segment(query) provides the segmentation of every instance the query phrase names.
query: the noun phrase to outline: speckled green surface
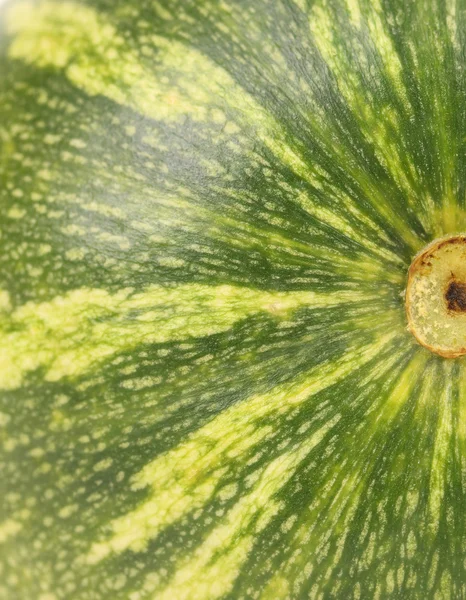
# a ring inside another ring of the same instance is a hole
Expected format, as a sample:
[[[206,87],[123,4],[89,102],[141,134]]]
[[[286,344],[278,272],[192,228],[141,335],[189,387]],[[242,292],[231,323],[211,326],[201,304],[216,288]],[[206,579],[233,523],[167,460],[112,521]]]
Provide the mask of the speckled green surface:
[[[465,1],[438,0],[254,0],[127,0],[51,1],[6,3],[0,14],[0,600],[313,600],[462,599],[466,594],[466,383],[464,362],[436,357],[418,346],[407,330],[402,296],[412,256],[436,237],[466,230],[465,195]]]

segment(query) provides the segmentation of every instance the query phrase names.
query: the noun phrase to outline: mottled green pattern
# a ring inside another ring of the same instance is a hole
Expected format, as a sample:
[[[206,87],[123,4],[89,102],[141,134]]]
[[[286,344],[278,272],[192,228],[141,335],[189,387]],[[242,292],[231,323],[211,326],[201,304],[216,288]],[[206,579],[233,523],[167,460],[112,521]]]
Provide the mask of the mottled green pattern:
[[[466,596],[466,374],[463,361],[442,359],[419,347],[407,331],[402,297],[412,256],[435,237],[466,230],[466,62],[466,4],[464,0],[142,0],[12,1],[0,11],[0,600],[359,600],[460,600]]]

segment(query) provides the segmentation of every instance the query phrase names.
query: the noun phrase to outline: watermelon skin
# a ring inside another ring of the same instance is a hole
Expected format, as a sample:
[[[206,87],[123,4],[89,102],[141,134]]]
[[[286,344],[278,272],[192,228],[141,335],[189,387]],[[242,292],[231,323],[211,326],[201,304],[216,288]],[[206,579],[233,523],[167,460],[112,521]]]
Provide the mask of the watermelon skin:
[[[402,295],[412,257],[435,237],[465,231],[465,9],[464,2],[376,0],[139,1],[43,2],[9,2],[1,8],[0,63],[0,507],[0,599],[13,600],[399,599],[459,599],[465,596],[465,362],[443,359],[418,346],[407,330]]]

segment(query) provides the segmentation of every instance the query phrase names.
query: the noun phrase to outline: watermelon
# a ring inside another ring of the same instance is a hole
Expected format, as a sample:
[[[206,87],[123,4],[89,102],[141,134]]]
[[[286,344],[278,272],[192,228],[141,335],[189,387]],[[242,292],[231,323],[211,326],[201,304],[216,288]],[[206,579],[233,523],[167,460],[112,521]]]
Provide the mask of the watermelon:
[[[466,374],[462,357],[466,333],[462,246],[466,229],[466,4],[460,0],[9,0],[0,7],[0,600],[385,600],[463,599],[466,595]],[[454,251],[440,253],[446,239]]]

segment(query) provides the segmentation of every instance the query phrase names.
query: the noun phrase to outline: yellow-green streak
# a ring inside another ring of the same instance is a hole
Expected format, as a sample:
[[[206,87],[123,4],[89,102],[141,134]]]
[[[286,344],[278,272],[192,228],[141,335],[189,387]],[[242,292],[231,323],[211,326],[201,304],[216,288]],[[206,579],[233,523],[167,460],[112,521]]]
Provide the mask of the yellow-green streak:
[[[0,351],[0,389],[14,389],[20,386],[26,373],[41,367],[45,369],[45,380],[52,381],[81,374],[117,353],[144,343],[159,343],[209,335],[227,330],[235,323],[256,313],[264,312],[278,319],[287,319],[299,307],[328,307],[343,303],[364,299],[364,295],[351,291],[329,294],[310,292],[266,292],[231,286],[211,286],[196,284],[187,284],[174,287],[152,286],[137,294],[133,289],[123,289],[114,294],[98,289],[79,289],[45,303],[30,302],[8,314],[0,312],[0,333],[3,341]],[[8,299],[4,292],[3,303],[7,307]]]
[[[316,393],[337,382],[372,359],[396,337],[396,333],[390,332],[378,337],[377,341],[360,349],[356,358],[350,350],[337,367],[332,364],[315,368],[301,380],[277,386],[272,392],[256,396],[225,411],[190,437],[185,443],[147,465],[135,479],[133,485],[135,489],[151,486],[153,491],[149,498],[134,511],[112,523],[112,536],[107,541],[93,545],[87,559],[92,563],[97,562],[112,552],[120,552],[128,548],[139,550],[145,547],[149,539],[156,536],[162,529],[181,518],[184,514],[202,506],[212,497],[230,465],[241,459],[245,452],[264,442],[272,431],[269,425],[263,425],[260,421],[267,415],[276,414],[278,428],[284,415]]]

